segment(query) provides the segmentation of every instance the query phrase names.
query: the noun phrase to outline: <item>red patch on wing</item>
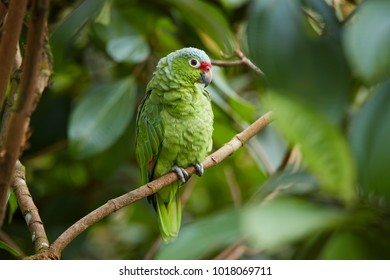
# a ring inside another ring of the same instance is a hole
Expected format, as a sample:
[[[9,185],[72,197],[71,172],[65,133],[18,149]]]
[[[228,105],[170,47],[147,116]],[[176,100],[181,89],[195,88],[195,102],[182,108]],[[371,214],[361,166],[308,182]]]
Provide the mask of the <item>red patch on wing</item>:
[[[149,171],[152,171],[154,163],[154,155],[152,155],[152,157],[148,162],[149,167]]]

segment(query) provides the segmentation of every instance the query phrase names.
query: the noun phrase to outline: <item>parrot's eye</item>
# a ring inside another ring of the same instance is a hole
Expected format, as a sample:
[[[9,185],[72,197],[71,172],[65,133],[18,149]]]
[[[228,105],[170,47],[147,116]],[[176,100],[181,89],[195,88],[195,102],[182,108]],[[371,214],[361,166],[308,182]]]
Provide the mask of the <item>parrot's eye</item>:
[[[194,67],[195,68],[201,67],[200,66],[200,62],[198,60],[194,59],[190,59],[189,62],[190,66]]]

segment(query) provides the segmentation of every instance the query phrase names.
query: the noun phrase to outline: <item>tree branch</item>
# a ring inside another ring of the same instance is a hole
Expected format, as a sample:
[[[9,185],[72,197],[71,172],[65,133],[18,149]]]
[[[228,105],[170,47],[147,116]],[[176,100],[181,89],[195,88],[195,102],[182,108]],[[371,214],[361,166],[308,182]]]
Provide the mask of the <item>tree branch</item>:
[[[85,216],[70,227],[55,240],[50,247],[50,250],[53,256],[60,258],[61,253],[66,246],[76,237],[93,224],[110,214],[118,210],[152,194],[160,190],[164,187],[178,180],[177,176],[173,171],[163,176],[136,189],[116,198],[110,200],[106,203]],[[232,154],[250,140],[255,135],[272,121],[271,116],[271,112],[268,112],[253,123],[250,126],[240,133],[233,137],[231,141],[227,143],[215,152],[206,158],[203,164],[205,169],[211,168],[219,163]],[[195,173],[195,167],[191,166],[185,169],[191,175]]]
[[[30,232],[32,241],[34,245],[35,251],[38,254],[43,254],[47,255],[49,252],[49,242],[41,219],[39,215],[38,210],[32,199],[32,198],[26,183],[25,171],[25,167],[18,161],[17,161],[14,174],[11,183],[12,186],[21,211],[24,217]]]
[[[3,147],[6,135],[8,131],[8,127],[10,124],[10,117],[12,113],[15,100],[17,93],[19,89],[20,77],[20,71],[19,69],[22,63],[22,59],[19,46],[17,46],[17,52],[14,59],[14,66],[12,70],[13,75],[11,76],[10,81],[9,89],[7,98],[5,99],[6,101],[3,107],[3,112],[2,119],[0,125],[1,129],[0,130],[0,148]]]
[[[48,81],[50,73],[49,58],[46,47],[48,46],[47,39],[47,31],[46,22],[48,11],[49,0],[37,0],[32,2],[32,11],[27,38],[26,51],[23,61],[21,81],[14,110],[11,114],[5,135],[4,145],[0,152],[0,227],[4,220],[9,193],[10,182],[15,166],[15,164],[26,142],[30,116],[36,105],[37,101]],[[11,1],[11,3],[19,3],[19,1]],[[5,42],[4,37],[2,42]]]
[[[2,62],[0,69],[0,105],[3,104],[3,100],[6,92],[8,82],[11,72],[13,65],[14,58],[16,53],[18,42],[22,28],[27,7],[28,0],[19,0],[17,1],[11,1],[9,5],[8,13],[6,19],[2,36],[0,46],[0,55]]]
[[[238,50],[235,51],[236,56],[240,59],[239,60],[229,61],[222,61],[216,60],[212,61],[212,64],[216,66],[224,67],[241,65],[245,65],[252,69],[253,70],[259,75],[263,77],[265,77],[265,75],[263,71],[253,63],[252,62],[252,61],[245,56],[242,51],[238,49]]]
[[[0,39],[2,34],[3,28],[3,26],[5,21],[4,21],[6,17],[7,11],[7,7],[3,4],[5,3],[0,2]]]

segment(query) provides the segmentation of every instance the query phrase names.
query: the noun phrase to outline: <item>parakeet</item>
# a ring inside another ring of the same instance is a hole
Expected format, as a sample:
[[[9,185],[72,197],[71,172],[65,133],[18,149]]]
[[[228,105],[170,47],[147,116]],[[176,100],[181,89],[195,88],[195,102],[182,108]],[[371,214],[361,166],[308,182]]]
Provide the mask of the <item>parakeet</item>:
[[[191,165],[195,166],[197,175],[201,176],[203,172],[203,161],[212,148],[213,114],[209,93],[204,89],[212,80],[211,64],[210,59],[204,51],[190,47],[172,52],[160,60],[146,89],[146,95],[138,109],[136,139],[136,156],[141,172],[141,178],[143,185],[173,170],[181,179],[147,198],[153,205],[157,213],[159,227],[163,240],[169,242],[177,237],[181,223],[181,208],[179,187],[189,179],[188,173],[183,169]]]

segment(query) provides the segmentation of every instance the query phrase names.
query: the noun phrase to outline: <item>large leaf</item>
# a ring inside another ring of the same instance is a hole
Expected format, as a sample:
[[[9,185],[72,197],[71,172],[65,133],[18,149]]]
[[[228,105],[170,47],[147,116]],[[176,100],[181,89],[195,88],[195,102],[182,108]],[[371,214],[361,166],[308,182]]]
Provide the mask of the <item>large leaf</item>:
[[[346,53],[353,68],[359,76],[369,83],[377,81],[389,76],[390,72],[390,19],[389,15],[390,7],[390,1],[384,0],[372,0],[370,1],[365,1],[359,6],[357,14],[349,23],[345,31],[344,41]]]
[[[110,56],[117,62],[124,62],[137,63],[141,62],[147,58],[150,52],[149,47],[145,40],[142,36],[138,35],[134,35],[132,36],[125,36],[117,38],[110,40],[107,46],[107,51]]]
[[[119,62],[138,63],[144,61],[148,56],[150,52],[150,49],[143,35],[136,30],[120,11],[116,9],[111,9],[110,25],[97,22],[93,25],[93,30],[99,38],[105,44],[107,53],[114,61]]]
[[[292,163],[285,168],[281,171],[274,174],[263,184],[256,195],[256,198],[263,199],[268,196],[283,195],[289,194],[302,195],[318,191],[318,184],[313,176],[309,175],[307,171],[303,170],[296,170]]]
[[[78,157],[87,157],[101,152],[109,147],[122,135],[128,124],[133,114],[133,101],[135,97],[135,83],[131,78],[91,88],[80,101],[71,115],[68,131],[72,153]]]
[[[244,210],[241,217],[241,227],[243,235],[247,237],[248,241],[257,247],[269,251],[276,251],[293,242],[296,242],[310,235],[337,225],[343,220],[344,214],[339,210],[318,205],[303,200],[290,198],[280,198],[259,204],[247,206]]]
[[[390,203],[390,174],[389,170],[390,162],[390,152],[389,148],[390,138],[390,81],[388,81],[376,89],[371,97],[365,105],[353,118],[350,134],[350,141],[357,160],[358,161],[360,185],[365,195],[369,195],[378,198],[386,198]]]
[[[302,105],[290,98],[287,98],[287,94],[281,95],[272,91],[267,99],[267,103],[270,109],[274,110],[275,124],[278,129],[287,139],[291,143],[299,146],[303,155],[303,159],[307,167],[317,178],[323,191],[328,194],[335,195],[346,202],[351,202],[355,199],[356,193],[354,188],[355,180],[355,168],[351,153],[345,139],[339,130],[333,126],[320,114]]]
[[[86,0],[81,2],[81,4],[74,8],[74,9],[63,21],[58,24],[50,36],[50,40],[53,53],[55,57],[54,62],[57,67],[60,67],[63,58],[63,54],[67,51],[69,46],[75,42],[74,37],[89,23],[91,19],[97,15],[104,4],[105,0]]]
[[[217,67],[213,69],[213,78],[212,87],[218,89],[218,94],[212,94],[213,101],[218,101],[218,105],[229,115],[239,123],[241,124],[253,122],[256,118],[257,114],[255,106],[247,101],[237,94],[229,84],[228,80],[221,68]]]
[[[340,35],[340,30],[336,28],[335,17],[332,10],[322,1],[302,1],[308,2],[309,7],[321,14],[325,24],[325,29],[322,34],[317,34],[304,13],[300,1],[271,0],[253,1],[251,8],[247,31],[248,43],[251,58],[265,73],[270,88],[288,91],[290,95],[315,108],[334,122],[340,122],[344,115],[344,109],[347,104],[351,88],[350,72],[345,57],[344,59]]]
[[[228,23],[223,14],[211,4],[207,2],[199,0],[186,1],[178,0],[168,0],[168,2],[178,9],[183,16],[183,20],[186,21],[201,34],[205,42],[212,41],[220,48],[213,51],[218,54],[221,50],[224,52],[230,54],[234,49],[235,40]],[[213,45],[209,44],[208,47],[212,50]]]
[[[158,252],[156,256],[157,259],[198,259],[206,257],[210,254],[222,249],[235,241],[239,239],[238,214],[235,210],[229,210],[193,223],[187,226],[183,226],[178,238],[175,242],[164,245]]]

